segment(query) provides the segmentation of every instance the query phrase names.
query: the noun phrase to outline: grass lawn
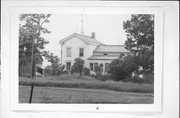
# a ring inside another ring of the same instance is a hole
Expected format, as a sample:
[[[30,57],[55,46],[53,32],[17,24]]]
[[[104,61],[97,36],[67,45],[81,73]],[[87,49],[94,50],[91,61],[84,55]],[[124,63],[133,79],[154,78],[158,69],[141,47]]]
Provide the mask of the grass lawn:
[[[98,89],[94,89],[74,88],[67,88],[47,87],[39,87],[35,86],[34,89],[32,101],[32,103],[110,103],[129,104],[152,104],[153,102],[154,96],[153,98],[153,93],[139,93],[125,92],[121,92],[109,90]],[[30,86],[19,86],[19,102],[22,103],[28,103],[29,99],[30,90]]]

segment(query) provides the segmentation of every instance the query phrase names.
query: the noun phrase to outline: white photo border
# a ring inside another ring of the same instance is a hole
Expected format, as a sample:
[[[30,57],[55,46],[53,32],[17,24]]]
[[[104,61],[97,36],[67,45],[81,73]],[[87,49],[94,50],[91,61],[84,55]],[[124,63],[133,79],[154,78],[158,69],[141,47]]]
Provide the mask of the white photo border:
[[[113,3],[103,3],[99,2],[96,4],[88,4],[88,2],[82,2],[79,4],[71,2],[63,2],[62,4],[58,4],[58,6],[54,4],[46,4],[46,6],[38,5],[38,6],[33,4],[29,6],[25,6],[21,5],[16,7],[15,5],[11,7],[9,13],[10,17],[10,45],[9,43],[10,49],[10,71],[9,76],[10,86],[9,84],[10,90],[10,109],[14,111],[57,111],[80,112],[126,112],[143,113],[147,113],[162,112],[162,92],[163,84],[162,86],[163,80],[163,41],[163,9],[160,7],[151,7],[143,6],[139,7],[131,6],[123,6],[117,2]],[[19,103],[18,96],[19,98],[18,69],[18,50],[19,20],[19,14],[23,13],[40,13],[63,14],[118,14],[154,14],[155,20],[154,34],[155,38],[155,56],[154,85],[154,104],[29,104],[25,104]]]

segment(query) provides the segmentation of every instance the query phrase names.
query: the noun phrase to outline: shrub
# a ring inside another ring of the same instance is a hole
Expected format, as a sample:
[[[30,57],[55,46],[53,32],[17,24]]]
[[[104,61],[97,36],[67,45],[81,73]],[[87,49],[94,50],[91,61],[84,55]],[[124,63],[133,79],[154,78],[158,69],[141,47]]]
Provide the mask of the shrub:
[[[104,75],[102,74],[98,76],[95,77],[99,80],[102,81],[104,81],[111,80],[111,78],[109,74]]]
[[[111,74],[111,78],[116,81],[122,80],[125,79],[130,76],[132,72],[138,69],[138,65],[136,63],[135,57],[130,55],[128,56],[126,56],[123,60],[121,59],[116,59],[111,62],[109,66],[109,73]]]
[[[145,73],[143,78],[141,78],[138,74],[132,77],[127,77],[129,78],[122,81],[126,82],[130,82],[142,84],[143,83],[154,84],[154,73],[146,73],[146,75]]]
[[[72,73],[79,73],[81,75],[83,69],[84,61],[83,59],[79,58],[75,58],[74,61],[75,61],[72,67],[71,72]]]
[[[83,75],[88,76],[90,75],[90,70],[88,68],[84,67],[82,71]]]
[[[96,66],[95,65],[94,70],[96,74],[97,75],[101,75],[101,73],[102,71],[100,66]]]
[[[59,65],[61,64],[55,66],[54,64],[54,66],[50,65],[46,66],[45,71],[45,75],[50,76],[56,76],[64,73],[64,71],[65,65]]]

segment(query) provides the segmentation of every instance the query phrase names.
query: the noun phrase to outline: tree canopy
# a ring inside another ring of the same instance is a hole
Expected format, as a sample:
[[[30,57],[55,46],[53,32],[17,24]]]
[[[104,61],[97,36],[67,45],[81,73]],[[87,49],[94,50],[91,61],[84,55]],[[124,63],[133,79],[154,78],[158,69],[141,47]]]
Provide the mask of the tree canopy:
[[[39,53],[41,55],[42,52],[43,54],[44,45],[50,43],[44,39],[41,35],[41,33],[45,34],[51,32],[48,29],[43,27],[43,26],[45,23],[49,23],[49,16],[50,18],[51,14],[21,14],[19,17],[20,22],[19,27],[19,65],[22,65],[27,63],[31,61],[31,59],[30,57],[32,53],[32,45],[33,39],[36,39],[37,41],[35,45],[34,52],[35,53]],[[36,56],[35,57],[36,59]]]
[[[124,29],[126,33],[127,39],[125,42],[125,48],[129,50],[134,53],[138,58],[138,65],[142,66],[144,70],[145,69],[153,71],[154,67],[154,15],[150,14],[133,14],[132,16],[131,14],[131,19],[124,22],[123,23],[123,29]]]

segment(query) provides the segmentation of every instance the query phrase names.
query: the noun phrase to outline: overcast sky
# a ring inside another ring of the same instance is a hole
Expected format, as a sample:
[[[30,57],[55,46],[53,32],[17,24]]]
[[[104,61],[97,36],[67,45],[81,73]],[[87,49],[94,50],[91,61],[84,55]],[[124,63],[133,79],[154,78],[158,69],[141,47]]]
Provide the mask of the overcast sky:
[[[108,45],[108,44],[115,45],[123,45],[126,39],[125,32],[123,29],[123,21],[130,19],[131,14],[109,15],[110,14],[106,15],[102,14],[103,15],[95,14],[97,15],[89,14],[82,14],[84,15],[78,14],[52,14],[49,19],[50,21],[49,23],[45,24],[44,23],[44,27],[50,30],[51,32],[50,34],[44,35],[45,39],[49,41],[49,45],[48,43],[45,47],[45,50],[47,50],[51,52],[60,57],[60,48],[59,41],[64,38],[68,36],[73,33],[81,33],[81,29],[82,25],[81,20],[83,19],[83,30],[85,35],[91,36],[91,32],[95,32],[96,39]],[[43,65],[47,65],[48,64],[45,60]]]

